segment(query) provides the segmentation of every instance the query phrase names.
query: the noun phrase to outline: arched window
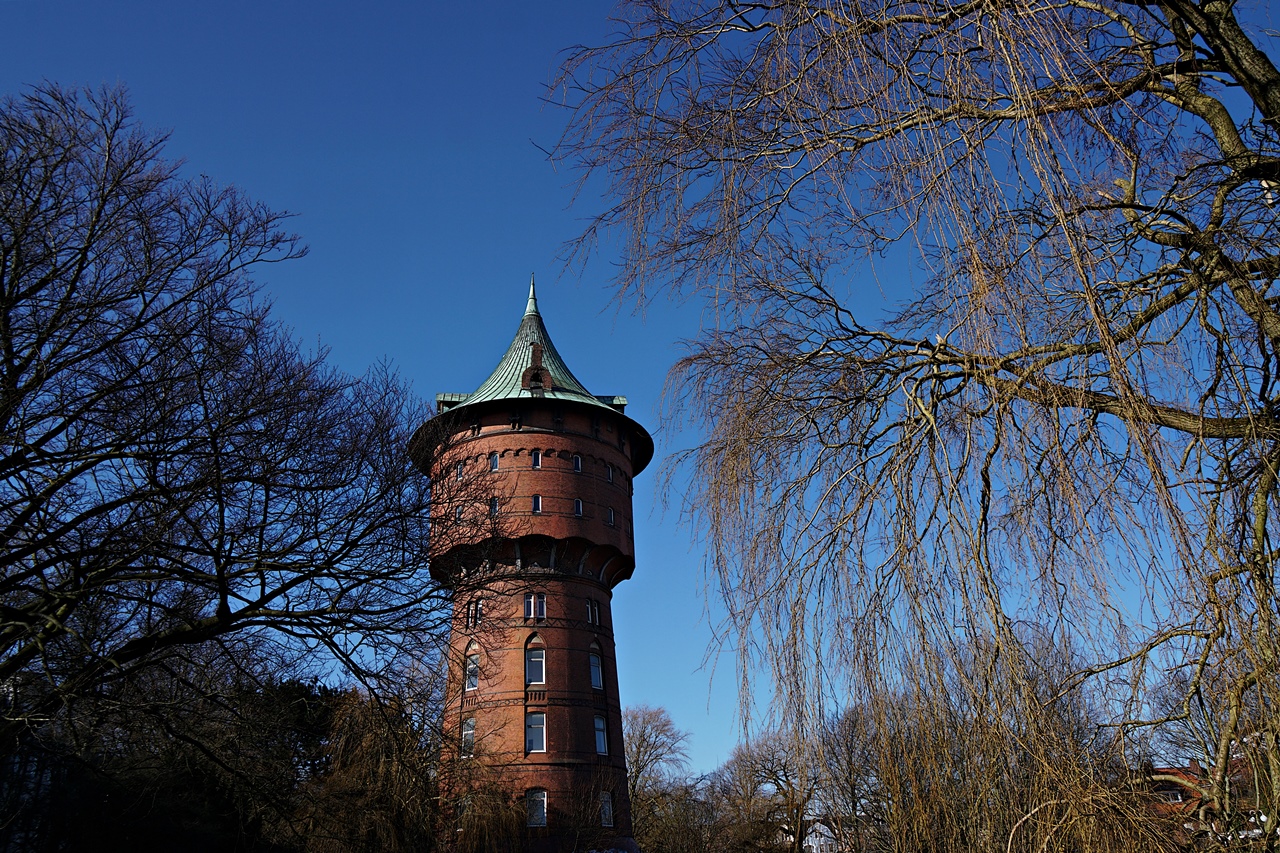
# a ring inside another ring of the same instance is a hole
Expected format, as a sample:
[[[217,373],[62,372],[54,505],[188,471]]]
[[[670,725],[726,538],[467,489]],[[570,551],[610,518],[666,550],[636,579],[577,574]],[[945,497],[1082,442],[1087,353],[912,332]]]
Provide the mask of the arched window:
[[[527,825],[534,827],[545,827],[547,823],[547,793],[545,789],[531,789],[526,792],[527,818]]]
[[[489,468],[491,471],[495,471],[499,470],[499,455],[496,451],[489,454]]]
[[[475,741],[476,721],[474,717],[463,718],[461,729],[460,752],[462,757],[470,757],[474,755]]]
[[[611,792],[605,791],[600,792],[600,814],[602,827],[613,827],[614,823],[613,805],[613,801]]]
[[[464,478],[465,463],[460,461],[456,465],[456,479],[460,481]]]
[[[614,482],[614,470],[611,464],[606,465],[607,480],[610,484]]]
[[[542,451],[534,449],[531,453],[531,467],[534,469],[541,469],[542,465]]]
[[[583,513],[583,503],[581,499],[574,499],[574,515],[577,517],[582,517]]]
[[[615,513],[613,508],[609,507],[606,511],[606,521],[607,525],[611,527],[615,526]]]
[[[604,690],[602,659],[597,645],[593,642],[589,656],[591,685],[595,689]]]
[[[607,755],[609,751],[605,717],[597,714],[594,718],[595,741],[597,754]]]
[[[531,509],[533,514],[540,514],[542,511],[542,496],[538,494],[534,494],[532,497],[532,504]]]
[[[535,634],[530,640],[526,648],[526,685],[544,685],[546,681],[546,654],[541,639]]]
[[[473,690],[478,688],[480,662],[479,647],[473,642],[468,646],[466,655],[465,666],[465,690]]]
[[[582,458],[580,455],[574,454],[572,457],[573,469],[575,473],[581,473],[583,469]]]
[[[526,751],[530,753],[546,751],[546,715],[542,712],[531,712],[526,714]]]

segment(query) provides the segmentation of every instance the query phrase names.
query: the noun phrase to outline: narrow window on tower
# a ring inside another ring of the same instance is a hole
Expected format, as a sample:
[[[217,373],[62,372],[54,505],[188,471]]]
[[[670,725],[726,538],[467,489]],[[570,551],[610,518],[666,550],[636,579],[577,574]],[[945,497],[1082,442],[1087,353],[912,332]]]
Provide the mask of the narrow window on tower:
[[[489,454],[489,467],[490,471],[495,471],[499,470],[499,455],[496,451]]]
[[[547,823],[547,792],[543,789],[532,789],[526,792],[527,818],[527,825],[533,827],[545,827]]]
[[[582,517],[583,513],[583,503],[581,499],[574,499],[574,515],[577,517]]]
[[[532,496],[532,513],[539,514],[542,512],[542,496],[537,494]]]
[[[598,602],[594,599],[586,599],[588,622],[596,625],[600,625],[599,606]]]
[[[546,596],[542,593],[531,593],[525,595],[525,619],[546,619]]]
[[[499,498],[493,496],[490,500],[489,512],[491,516],[497,516],[499,513]]]
[[[542,452],[539,450],[533,450],[531,453],[531,467],[534,469],[541,469],[542,465]]]
[[[526,683],[530,685],[540,685],[545,684],[545,650],[540,648],[531,648],[526,650]]]
[[[574,473],[582,473],[583,468],[581,455],[574,454],[572,460]]]
[[[606,511],[606,521],[607,525],[611,527],[615,526],[615,513],[613,508],[609,507]]]
[[[459,481],[463,480],[464,476],[465,468],[465,462],[458,462],[456,465],[456,479]]]
[[[614,470],[611,464],[606,465],[607,480],[610,484],[614,482]]]
[[[474,690],[478,688],[480,661],[480,656],[478,652],[469,652],[466,657],[465,670],[465,690]]]
[[[542,712],[526,713],[526,751],[530,753],[546,751],[546,715]]]
[[[603,791],[600,794],[600,809],[601,823],[602,827],[613,827],[614,823],[613,804],[612,796],[611,792]]]
[[[608,743],[605,717],[598,715],[594,717],[595,738],[596,748],[597,754],[608,755]]]
[[[455,521],[461,522],[463,518],[463,506],[458,506],[455,510]]]
[[[603,673],[601,657],[598,653],[593,652],[589,654],[591,684],[594,689],[603,690],[604,686],[603,679]]]
[[[478,598],[470,602],[467,606],[465,617],[466,626],[470,628],[476,628],[480,623],[482,618],[483,600]]]
[[[470,757],[474,755],[476,722],[475,718],[471,717],[462,720],[460,746],[460,753],[462,757]]]

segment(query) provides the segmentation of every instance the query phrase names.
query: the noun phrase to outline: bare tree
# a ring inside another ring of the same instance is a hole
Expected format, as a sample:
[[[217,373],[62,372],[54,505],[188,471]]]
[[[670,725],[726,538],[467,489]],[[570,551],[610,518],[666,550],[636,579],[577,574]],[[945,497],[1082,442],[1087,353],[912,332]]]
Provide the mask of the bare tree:
[[[637,797],[658,786],[685,768],[688,758],[686,745],[689,735],[676,727],[666,709],[641,705],[627,707],[623,713],[623,737],[628,776],[629,795],[634,809]]]
[[[672,416],[693,420],[707,439],[685,456],[692,483],[687,505],[708,532],[711,563],[747,664],[772,665],[782,715],[812,730],[833,693],[865,706],[909,683],[917,723],[945,721],[957,693],[982,714],[989,762],[1013,739],[1053,773],[974,842],[982,847],[1098,843],[1108,831],[1097,799],[1108,789],[1094,766],[1066,760],[1054,705],[1064,696],[1099,708],[1108,754],[1133,762],[1135,737],[1213,706],[1201,794],[1229,813],[1234,761],[1249,746],[1263,811],[1280,815],[1276,558],[1280,314],[1274,284],[1280,269],[1280,77],[1257,30],[1232,2],[1075,0],[1049,4],[875,0],[740,3],[654,0],[626,4],[616,42],[570,55],[562,83],[575,112],[561,152],[609,178],[610,204],[593,225],[625,232],[620,292],[644,299],[656,286],[707,297],[716,318],[673,373]],[[861,310],[852,269],[869,270],[881,255],[899,311],[874,317]],[[1048,626],[1050,647],[1071,649],[1074,668],[1050,685],[1021,624]],[[1177,700],[1158,708],[1153,689],[1177,675]]]
[[[812,818],[810,808],[815,794],[818,776],[814,752],[803,739],[780,732],[765,732],[738,746],[726,767],[730,774],[750,782],[741,786],[743,790],[753,790],[757,801],[764,806],[759,822],[769,829],[765,840],[790,853],[802,853]]]
[[[675,811],[683,814],[684,810],[676,807],[677,800],[682,802],[686,787],[683,772],[686,766],[688,733],[677,728],[666,709],[640,705],[627,707],[623,712],[623,741],[628,775],[627,780],[634,836],[642,849],[666,849],[672,845],[673,836],[688,833],[689,826],[682,826],[674,833],[670,832]]]
[[[221,649],[233,668],[238,658],[219,638],[242,637],[290,671],[323,668],[322,660],[367,680],[413,645],[428,650],[447,624],[446,598],[426,574],[427,485],[406,458],[411,431],[426,415],[399,380],[384,368],[354,379],[324,364],[324,353],[307,354],[271,320],[248,275],[265,264],[300,256],[300,243],[284,229],[286,217],[203,179],[187,180],[162,154],[164,140],[136,124],[122,91],[68,91],[49,85],[0,102],[0,536],[0,679],[5,737],[123,696],[148,673],[180,672],[184,648]]]

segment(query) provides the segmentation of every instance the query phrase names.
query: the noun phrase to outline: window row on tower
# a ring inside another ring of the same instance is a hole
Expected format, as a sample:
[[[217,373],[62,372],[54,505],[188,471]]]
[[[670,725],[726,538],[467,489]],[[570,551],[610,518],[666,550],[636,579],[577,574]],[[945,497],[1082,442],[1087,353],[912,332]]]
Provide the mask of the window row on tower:
[[[531,514],[543,514],[543,495],[534,493],[531,497]],[[616,514],[613,507],[605,507],[605,523],[611,527],[616,526]],[[582,499],[573,499],[573,516],[581,518],[584,514],[584,505]],[[497,499],[491,499],[491,510],[495,515],[499,511]]]
[[[539,621],[547,619],[547,597],[545,593],[538,592],[524,594],[523,619]],[[483,621],[487,599],[478,597],[470,600],[465,606],[464,615],[464,626],[470,629],[477,628]],[[593,625],[601,625],[600,606],[599,600],[590,597],[580,600],[585,607],[586,622]]]
[[[542,711],[530,711],[525,714],[525,754],[530,755],[549,752],[547,713]],[[459,750],[462,757],[472,757],[476,754],[477,742],[477,717],[469,716],[461,720]],[[592,733],[596,755],[610,756],[610,735],[606,715],[595,713],[592,717]]]
[[[525,714],[525,754],[544,753],[548,751],[548,739],[546,713],[541,711],[530,711]],[[606,756],[610,754],[610,741],[606,717],[601,714],[594,714],[592,720],[594,742],[596,754]],[[476,718],[471,716],[463,719],[461,725],[460,752],[463,757],[474,757],[477,741]]]
[[[547,679],[547,662],[546,651],[542,644],[542,640],[536,634],[530,638],[525,651],[525,686],[545,686]],[[464,670],[464,690],[469,691],[479,690],[480,677],[480,654],[478,645],[473,642],[469,645],[466,656]],[[596,690],[604,690],[603,664],[599,646],[593,642],[588,655],[588,669],[591,687]]]
[[[543,753],[548,751],[548,743],[546,713],[539,711],[526,712],[525,739],[526,754]],[[593,727],[595,750],[598,755],[609,755],[609,736],[606,717],[597,713],[593,718]]]
[[[531,470],[543,470],[544,452],[536,449],[529,452],[530,465]],[[492,450],[488,455],[488,471],[497,471],[501,470],[501,453]],[[570,457],[573,473],[584,473],[584,460],[580,454],[572,454]],[[614,483],[616,469],[611,463],[604,463],[604,476],[607,482]],[[463,461],[457,461],[455,468],[456,479],[460,481],[464,479],[467,463]]]
[[[535,515],[544,514],[544,499],[542,494],[535,494],[531,496],[530,512]],[[494,518],[502,513],[503,505],[502,499],[496,496],[489,499],[489,515]],[[610,527],[617,527],[617,515],[613,506],[604,507],[604,523]],[[584,503],[582,499],[576,497],[572,502],[572,516],[578,518],[584,518]],[[456,522],[462,522],[466,514],[464,505],[455,506],[454,514]],[[630,532],[630,524],[628,524],[628,532]],[[569,513],[560,513],[566,515]]]
[[[531,827],[544,827],[548,825],[548,792],[541,788],[533,788],[526,791],[527,825]],[[613,827],[614,823],[613,797],[610,791],[601,791],[599,797],[599,813],[602,827]]]

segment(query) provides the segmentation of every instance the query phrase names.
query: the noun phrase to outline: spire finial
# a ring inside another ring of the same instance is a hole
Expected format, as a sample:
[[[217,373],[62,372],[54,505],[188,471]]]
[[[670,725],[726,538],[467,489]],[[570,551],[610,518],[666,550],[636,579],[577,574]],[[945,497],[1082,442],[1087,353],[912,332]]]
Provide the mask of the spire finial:
[[[532,314],[536,315],[539,314],[535,290],[534,275],[531,273],[529,293],[525,314],[527,315]]]

